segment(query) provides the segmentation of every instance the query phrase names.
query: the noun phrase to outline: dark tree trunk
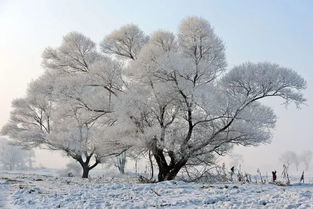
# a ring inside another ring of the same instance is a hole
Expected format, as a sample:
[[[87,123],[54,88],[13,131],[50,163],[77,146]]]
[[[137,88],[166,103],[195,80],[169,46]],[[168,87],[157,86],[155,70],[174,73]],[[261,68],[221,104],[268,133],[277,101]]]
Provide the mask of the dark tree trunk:
[[[118,171],[119,169],[120,174],[125,174],[125,171],[123,166],[118,166]]]
[[[174,165],[170,167],[165,168],[163,167],[159,167],[159,164],[158,166],[159,168],[158,181],[162,182],[160,181],[174,180],[181,169],[184,165],[186,165],[187,160],[182,160],[180,161]]]
[[[169,153],[171,160],[170,164],[167,163],[162,149],[158,149],[158,148],[153,151],[155,151],[153,155],[157,163],[157,165],[159,170],[158,177],[158,182],[170,180],[176,179],[175,178],[181,169],[182,167],[186,165],[188,159],[186,158],[181,159],[178,161],[176,161],[176,160],[173,153]]]
[[[90,160],[93,154],[90,155],[86,157],[86,161],[83,161],[82,156],[77,156],[75,159],[79,162],[82,167],[83,171],[82,178],[88,178],[89,176],[89,172],[99,164],[99,162],[97,159],[96,162],[92,165],[90,167],[89,162],[90,164]]]
[[[150,145],[151,151],[156,162],[159,171],[158,176],[158,182],[170,180],[176,179],[175,178],[183,166],[185,166],[188,160],[188,156],[184,156],[179,159],[177,159],[177,157],[174,153],[173,151],[167,151],[167,153],[170,159],[170,160],[169,164],[166,160],[165,153],[163,149],[158,147],[157,144],[157,140],[155,137],[154,139]]]
[[[83,166],[83,171],[82,178],[88,178],[89,177],[89,173],[90,169],[88,166]]]
[[[149,160],[150,164],[151,172],[150,180],[153,180],[154,176],[154,168],[153,164],[151,151],[150,150],[148,154],[149,156]]]

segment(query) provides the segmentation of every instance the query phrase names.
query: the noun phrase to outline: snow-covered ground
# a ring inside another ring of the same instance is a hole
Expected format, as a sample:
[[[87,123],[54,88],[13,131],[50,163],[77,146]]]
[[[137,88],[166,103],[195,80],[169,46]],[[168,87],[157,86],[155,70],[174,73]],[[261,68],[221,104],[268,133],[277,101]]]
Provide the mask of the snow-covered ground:
[[[5,183],[5,181],[0,181],[0,208],[5,208],[7,205],[7,200],[8,198],[7,199],[8,194],[7,196],[8,191],[8,187]]]
[[[240,184],[236,183],[232,184],[206,184],[186,183],[178,181],[174,181],[151,184],[142,184],[138,183],[135,177],[126,176],[100,177],[89,179],[49,176],[40,174],[11,174],[2,173],[0,176],[0,208],[13,208],[30,209],[40,208],[44,209],[51,208],[92,208],[96,209],[105,208],[191,208],[299,208],[313,208],[313,184],[294,184],[291,186],[278,186],[271,184]]]

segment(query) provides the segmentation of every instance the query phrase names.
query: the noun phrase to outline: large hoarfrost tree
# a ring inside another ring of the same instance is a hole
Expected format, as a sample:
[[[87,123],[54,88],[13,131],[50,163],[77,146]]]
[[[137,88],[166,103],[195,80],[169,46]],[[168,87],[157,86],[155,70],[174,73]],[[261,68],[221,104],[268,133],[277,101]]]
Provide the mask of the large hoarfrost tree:
[[[248,145],[256,145],[269,141],[276,119],[272,110],[259,102],[262,98],[273,97],[280,97],[287,102],[294,102],[298,105],[305,101],[300,91],[305,88],[305,82],[298,74],[291,70],[271,63],[246,63],[235,67],[229,71],[225,71],[226,64],[223,43],[216,35],[208,22],[202,18],[190,17],[182,21],[177,35],[164,31],[159,31],[152,34],[150,40],[145,44],[136,58],[131,61],[127,68],[127,74],[131,81],[130,87],[124,99],[124,105],[120,106],[122,120],[132,124],[116,130],[127,133],[126,143],[133,142],[133,146],[151,151],[157,164],[159,172],[158,177],[159,181],[174,179],[182,167],[201,165],[211,161],[215,154],[223,154],[235,144]],[[133,140],[128,139],[133,135]]]
[[[88,176],[89,169],[93,168],[103,156],[123,153],[126,149],[138,153],[149,153],[158,165],[158,181],[174,179],[183,167],[188,168],[211,163],[215,156],[225,154],[234,144],[255,145],[269,141],[276,119],[272,109],[259,102],[263,99],[270,97],[279,97],[287,103],[293,102],[298,106],[305,101],[301,92],[306,86],[305,81],[293,70],[270,63],[245,63],[227,70],[224,44],[207,21],[197,17],[189,17],[182,21],[177,34],[161,30],[155,32],[148,38],[136,25],[126,25],[106,36],[100,45],[102,54],[96,50],[95,44],[88,38],[76,32],[66,35],[60,47],[46,49],[43,55],[43,65],[47,70],[44,76],[32,84],[26,98],[15,100],[10,122],[4,128],[1,132],[22,143],[33,145],[45,144],[51,148],[62,150],[79,162],[86,171],[84,177]],[[92,164],[90,158],[94,159]]]

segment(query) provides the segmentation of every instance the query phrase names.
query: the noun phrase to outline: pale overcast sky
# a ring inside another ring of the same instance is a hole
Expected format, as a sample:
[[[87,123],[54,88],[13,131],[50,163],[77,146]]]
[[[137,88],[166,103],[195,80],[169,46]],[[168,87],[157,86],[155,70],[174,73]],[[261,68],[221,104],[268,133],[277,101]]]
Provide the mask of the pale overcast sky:
[[[96,42],[100,42],[104,36],[114,29],[129,23],[135,23],[148,34],[160,28],[176,32],[179,23],[185,16],[200,16],[208,20],[225,43],[227,58],[230,67],[246,61],[270,61],[295,70],[307,80],[308,88],[304,93],[308,100],[307,105],[298,110],[293,106],[286,107],[280,105],[279,101],[267,101],[274,109],[278,117],[277,125],[273,133],[272,143],[254,148],[237,148],[234,152],[242,155],[244,160],[244,169],[255,172],[258,167],[269,172],[270,170],[281,166],[279,160],[280,154],[287,150],[291,150],[299,153],[305,150],[313,150],[313,30],[313,1],[307,0],[298,1],[292,0],[235,0],[195,0],[191,1],[183,0],[136,0],[37,0],[0,0],[0,129],[9,118],[10,104],[13,98],[22,97],[25,93],[28,83],[43,73],[41,66],[41,54],[45,47],[59,45],[63,36],[70,31],[78,31],[88,36]],[[59,167],[62,159],[55,154],[40,152],[38,156],[40,162],[50,167]],[[313,170],[313,162],[310,169]]]

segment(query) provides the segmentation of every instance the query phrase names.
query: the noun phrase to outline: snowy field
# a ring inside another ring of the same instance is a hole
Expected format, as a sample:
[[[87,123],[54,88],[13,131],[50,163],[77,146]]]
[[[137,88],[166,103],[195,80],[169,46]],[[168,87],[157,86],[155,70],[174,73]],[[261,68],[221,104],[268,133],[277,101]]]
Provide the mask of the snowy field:
[[[0,176],[0,208],[14,208],[29,209],[40,208],[44,209],[51,208],[91,208],[95,209],[106,208],[212,208],[305,208],[313,208],[313,184],[294,184],[291,186],[278,186],[271,184],[267,184],[263,185],[259,184],[203,184],[187,183],[176,181],[165,182],[153,184],[141,184],[137,182],[136,178],[127,176],[103,177],[88,179],[61,177],[33,174],[10,174],[2,173]]]

